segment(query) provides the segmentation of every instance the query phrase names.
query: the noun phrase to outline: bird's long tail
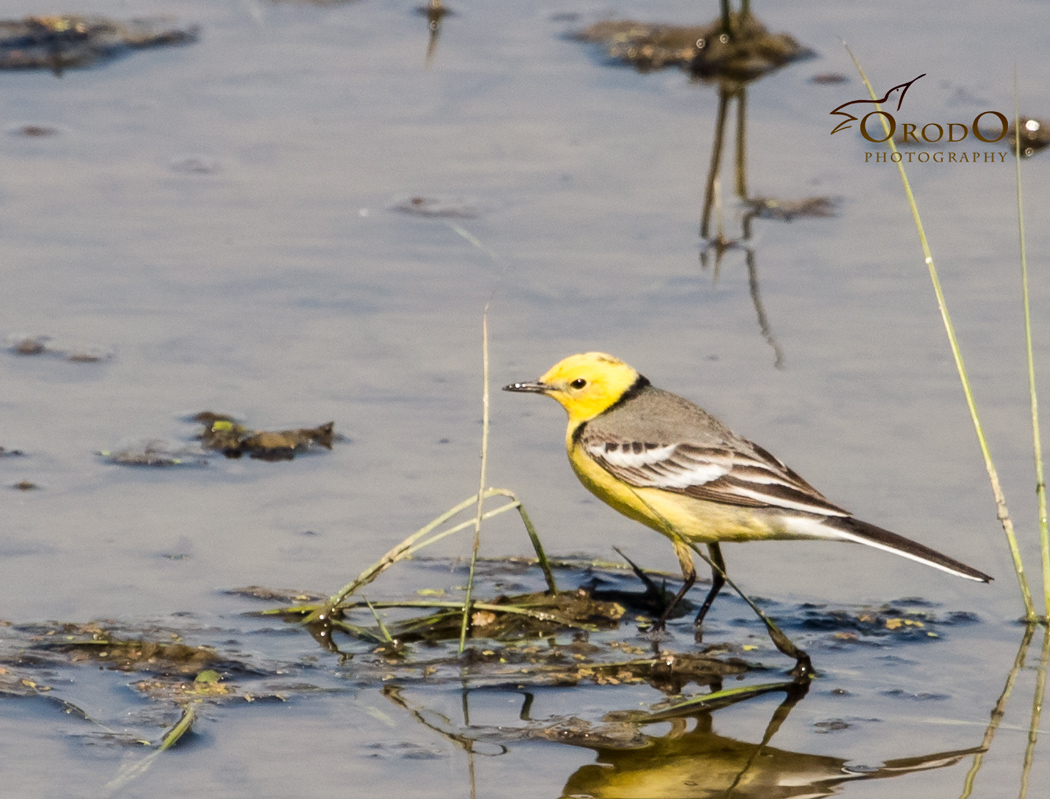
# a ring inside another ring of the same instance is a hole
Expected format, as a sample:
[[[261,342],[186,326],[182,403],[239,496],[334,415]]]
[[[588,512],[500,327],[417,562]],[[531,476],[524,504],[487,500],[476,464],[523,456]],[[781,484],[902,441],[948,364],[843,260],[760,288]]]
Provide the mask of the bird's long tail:
[[[834,529],[846,540],[863,544],[894,553],[958,576],[976,581],[990,582],[993,578],[988,575],[923,545],[902,536],[854,518],[830,518],[825,521],[825,525]]]

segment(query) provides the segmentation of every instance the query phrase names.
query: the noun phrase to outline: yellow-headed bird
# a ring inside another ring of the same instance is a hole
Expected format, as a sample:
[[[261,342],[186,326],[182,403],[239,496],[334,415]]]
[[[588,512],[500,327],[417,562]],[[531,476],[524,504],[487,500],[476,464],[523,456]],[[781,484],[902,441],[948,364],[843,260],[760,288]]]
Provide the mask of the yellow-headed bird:
[[[537,380],[504,386],[506,391],[543,393],[556,399],[568,413],[566,444],[572,469],[588,489],[613,508],[671,538],[682,567],[685,584],[655,626],[661,627],[672,607],[695,582],[696,574],[686,541],[708,545],[714,573],[712,587],[695,620],[698,626],[724,583],[725,568],[718,543],[770,539],[819,539],[860,543],[894,553],[968,579],[989,582],[992,577],[913,541],[855,518],[847,511],[833,504],[785,464],[759,446],[733,433],[714,417],[686,399],[657,388],[628,364],[604,353],[570,355]]]

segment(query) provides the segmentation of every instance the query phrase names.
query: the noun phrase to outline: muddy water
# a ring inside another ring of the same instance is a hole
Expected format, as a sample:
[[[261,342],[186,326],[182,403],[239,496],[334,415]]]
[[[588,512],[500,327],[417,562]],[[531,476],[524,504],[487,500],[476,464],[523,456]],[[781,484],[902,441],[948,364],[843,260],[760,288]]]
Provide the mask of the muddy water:
[[[980,587],[876,552],[816,543],[729,547],[730,573],[795,620],[807,601],[857,609],[908,596],[978,617],[922,641],[826,639],[798,624],[823,674],[769,742],[779,766],[762,777],[863,796],[957,796],[988,719],[1021,643],[1016,586],[896,169],[864,160],[870,145],[849,131],[828,137],[830,109],[863,93],[840,42],[846,38],[879,88],[925,74],[904,101],[916,122],[966,122],[988,108],[1011,114],[1014,62],[1022,112],[1046,117],[1041,6],[878,3],[864,10],[807,3],[758,10],[770,30],[787,31],[818,54],[751,84],[746,95],[747,193],[783,201],[830,198],[833,216],[751,219],[749,237],[716,261],[698,235],[719,95],[676,69],[638,75],[565,35],[604,15],[698,24],[715,15],[684,2],[617,8],[553,3],[457,4],[434,41],[410,3],[96,2],[89,11],[121,18],[167,14],[202,31],[193,45],[135,52],[88,71],[0,73],[0,334],[51,337],[52,354],[0,354],[0,446],[26,454],[0,459],[3,486],[30,480],[38,490],[3,489],[0,546],[0,618],[14,624],[100,620],[177,631],[193,643],[240,651],[271,681],[256,690],[293,700],[204,706],[191,739],[118,789],[123,796],[159,796],[175,787],[221,796],[279,796],[353,789],[373,795],[467,795],[472,778],[479,796],[705,794],[687,762],[727,741],[758,744],[783,696],[768,696],[690,723],[688,746],[659,739],[665,772],[643,773],[636,753],[491,733],[520,721],[522,693],[511,684],[462,695],[461,687],[408,685],[401,705],[294,629],[241,617],[259,604],[221,592],[248,584],[332,591],[420,525],[476,490],[481,408],[480,316],[488,302],[493,386],[535,377],[568,353],[600,348],[628,360],[658,384],[692,398],[787,461],[834,501],[997,576]],[[915,164],[910,170],[1013,514],[1026,536],[1035,522],[1018,292],[1013,162]],[[28,676],[86,712],[85,722],[41,696],[2,700],[0,778],[20,796],[103,796],[122,765],[144,756],[126,738],[158,740],[179,714],[129,691],[125,673],[51,665]],[[521,496],[551,551],[611,558],[613,545],[653,568],[674,569],[670,547],[586,496],[563,463],[561,410],[539,398],[493,394],[489,481]],[[337,423],[334,449],[278,463],[212,457],[206,466],[154,469],[115,466],[97,455],[157,438],[190,444],[191,413],[228,412],[259,430]],[[1011,795],[1019,785],[1035,671],[1022,671],[1005,721],[976,781],[975,796]],[[530,715],[540,728],[570,714],[598,724],[605,712],[658,702],[652,687],[538,687]],[[1036,265],[1048,250],[1046,155],[1024,162],[1036,324],[1050,302]],[[780,670],[743,605],[729,600],[714,609],[707,643],[725,635]],[[374,592],[386,598],[463,584],[463,573],[406,570],[383,577]],[[727,237],[743,238],[729,133],[720,188]],[[505,516],[487,527],[483,550],[495,555],[529,552],[519,525]],[[52,4],[1,2],[3,18],[55,11]],[[877,767],[899,758],[918,759],[891,779]],[[448,731],[483,738],[470,756]],[[468,542],[452,538],[436,554],[464,556]],[[1048,363],[1046,332],[1036,329],[1037,361]],[[105,356],[91,363],[62,357],[82,350]],[[1033,572],[1038,552],[1028,536],[1022,549]],[[812,81],[826,72],[847,76],[847,84]],[[288,686],[297,680],[322,688],[307,695]],[[1037,749],[1032,784],[1047,776]],[[691,648],[685,623],[673,644]]]

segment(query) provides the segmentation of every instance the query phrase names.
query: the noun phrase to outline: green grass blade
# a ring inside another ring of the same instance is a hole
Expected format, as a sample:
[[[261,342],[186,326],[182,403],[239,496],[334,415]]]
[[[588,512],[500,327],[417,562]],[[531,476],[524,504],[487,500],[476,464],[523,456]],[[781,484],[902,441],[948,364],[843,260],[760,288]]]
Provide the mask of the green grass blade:
[[[778,691],[789,691],[798,685],[794,682],[781,682],[738,687],[696,696],[666,708],[632,719],[640,724],[653,723],[681,717],[695,712],[713,710],[763,694]]]
[[[153,764],[160,754],[173,746],[191,729],[196,717],[195,705],[199,702],[193,701],[185,706],[179,720],[171,729],[167,731],[154,751],[135,763],[122,767],[114,778],[106,786],[108,796],[112,796],[132,781],[146,772]]]
[[[1007,539],[1025,608],[1025,616],[1028,621],[1034,621],[1036,617],[1031,595],[1013,527],[999,479],[982,426],[959,346],[947,307],[928,240],[925,233],[914,195],[901,159],[896,162],[913,217],[950,345],[990,481],[997,508],[997,514]],[[847,45],[846,49],[858,71],[873,101],[878,98],[858,60]],[[884,116],[880,116],[887,136],[887,142],[894,155],[898,153]],[[881,112],[881,106],[876,101],[875,108]]]
[[[1032,337],[1031,319],[1022,192],[1020,127],[1016,67],[1014,79],[1015,113],[1015,150],[1017,207],[1019,242],[1026,343],[1027,366],[1030,395],[1039,525],[1042,574],[1044,595],[1044,613],[1050,620],[1050,535],[1048,527],[1046,489],[1043,467]]]
[[[384,571],[397,562],[411,556],[415,552],[439,540],[474,524],[472,520],[439,532],[434,531],[455,516],[478,502],[478,496],[474,495],[436,518],[391,549],[378,561],[361,572],[357,577],[334,594],[321,607],[314,609],[303,619],[303,623],[314,623],[326,621],[331,612],[347,597],[363,586],[371,582]],[[520,504],[516,500],[484,514],[482,518],[487,519],[509,510],[516,509]],[[483,493],[482,497],[503,496],[513,497],[513,494],[505,489],[490,488]],[[294,612],[296,608],[287,608],[282,612]]]
[[[376,623],[384,642],[393,644],[394,640],[377,612],[375,607],[371,602],[366,599],[363,600],[369,609]]]
[[[558,590],[552,569],[536,530],[524,507],[519,500],[518,507],[519,513],[536,553],[539,565],[544,575],[550,595],[558,595]]]

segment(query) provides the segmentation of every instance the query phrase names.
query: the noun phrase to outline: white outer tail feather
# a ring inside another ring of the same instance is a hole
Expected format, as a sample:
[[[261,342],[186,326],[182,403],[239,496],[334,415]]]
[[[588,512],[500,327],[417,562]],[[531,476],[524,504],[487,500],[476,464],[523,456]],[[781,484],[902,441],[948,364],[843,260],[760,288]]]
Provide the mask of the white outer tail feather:
[[[977,582],[985,582],[980,578],[917,554],[900,549],[879,541],[825,524],[823,520],[812,518],[795,518],[788,522],[788,528],[801,536],[821,540],[837,540],[857,543],[892,553],[954,575]]]

